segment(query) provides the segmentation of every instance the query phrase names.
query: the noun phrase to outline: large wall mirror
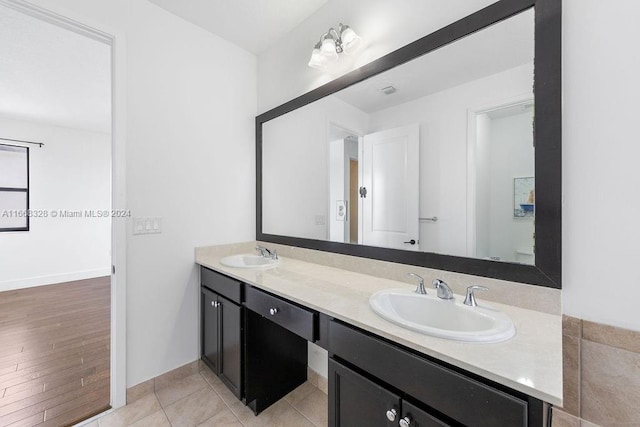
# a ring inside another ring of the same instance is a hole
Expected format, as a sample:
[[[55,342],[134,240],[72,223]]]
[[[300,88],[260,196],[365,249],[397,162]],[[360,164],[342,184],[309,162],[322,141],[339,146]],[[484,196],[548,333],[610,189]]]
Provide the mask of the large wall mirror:
[[[558,288],[561,284],[561,205],[560,0],[502,0],[334,81],[257,117],[257,240],[272,242]]]

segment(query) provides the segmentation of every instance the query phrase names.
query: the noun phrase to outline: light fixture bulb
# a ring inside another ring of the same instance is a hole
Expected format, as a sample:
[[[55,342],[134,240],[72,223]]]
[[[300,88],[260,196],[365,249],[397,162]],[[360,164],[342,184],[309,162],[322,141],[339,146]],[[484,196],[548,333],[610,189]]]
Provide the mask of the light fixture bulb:
[[[353,53],[361,46],[361,38],[347,25],[340,23],[337,30],[332,27],[325,33],[321,37],[314,47],[308,66],[313,68],[322,69],[326,68],[330,62],[339,60],[339,54],[344,53],[348,54]]]
[[[320,50],[323,56],[324,56],[328,59],[334,60],[338,59],[338,54],[336,48],[336,44],[333,38],[327,37],[322,41],[322,44]]]
[[[355,33],[356,32],[347,25],[341,34],[342,47],[345,54],[350,54],[355,52],[359,47],[361,43],[361,38]]]
[[[322,54],[319,48],[314,48],[309,62],[307,66],[318,69],[324,69],[326,65],[327,61],[327,57]]]

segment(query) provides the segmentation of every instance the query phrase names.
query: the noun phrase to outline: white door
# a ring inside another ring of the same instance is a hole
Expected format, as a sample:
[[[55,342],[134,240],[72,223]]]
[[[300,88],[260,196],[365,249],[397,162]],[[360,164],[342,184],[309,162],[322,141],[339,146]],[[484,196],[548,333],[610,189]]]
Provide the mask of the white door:
[[[361,189],[361,218],[362,230],[360,243],[367,245],[419,251],[419,124],[382,131],[364,136],[362,166],[363,179]]]

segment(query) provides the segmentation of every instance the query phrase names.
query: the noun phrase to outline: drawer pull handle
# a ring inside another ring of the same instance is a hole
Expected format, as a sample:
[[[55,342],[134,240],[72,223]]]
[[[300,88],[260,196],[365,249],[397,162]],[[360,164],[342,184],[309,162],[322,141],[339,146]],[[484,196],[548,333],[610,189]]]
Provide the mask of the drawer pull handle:
[[[277,308],[271,308],[270,307],[269,312],[271,315],[276,315],[280,310]]]
[[[399,426],[402,427],[411,427],[412,423],[411,424],[411,420],[408,416],[403,418],[399,421]]]
[[[386,412],[386,416],[388,420],[392,422],[396,420],[397,412],[395,409],[391,409],[387,411]]]

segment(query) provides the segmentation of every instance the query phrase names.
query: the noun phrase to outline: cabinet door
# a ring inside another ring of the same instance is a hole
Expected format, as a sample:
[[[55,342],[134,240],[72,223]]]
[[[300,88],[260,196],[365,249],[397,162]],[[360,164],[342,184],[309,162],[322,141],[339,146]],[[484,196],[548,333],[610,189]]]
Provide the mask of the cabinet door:
[[[220,341],[219,352],[220,356],[219,361],[219,376],[237,397],[241,398],[241,378],[242,342],[241,338],[242,326],[241,306],[237,305],[221,296],[218,296],[219,303],[218,308],[220,315]]]
[[[201,344],[203,360],[207,363],[214,373],[219,374],[219,343],[220,329],[219,306],[218,296],[214,293],[204,288],[201,288],[201,330],[202,340]]]
[[[333,359],[329,359],[329,427],[356,427],[360,426],[375,427],[386,427],[397,426],[400,418],[400,397],[374,383],[357,373],[340,364]]]
[[[402,416],[399,425],[403,427],[447,427],[451,425],[438,419],[434,416],[404,400],[402,401]]]

